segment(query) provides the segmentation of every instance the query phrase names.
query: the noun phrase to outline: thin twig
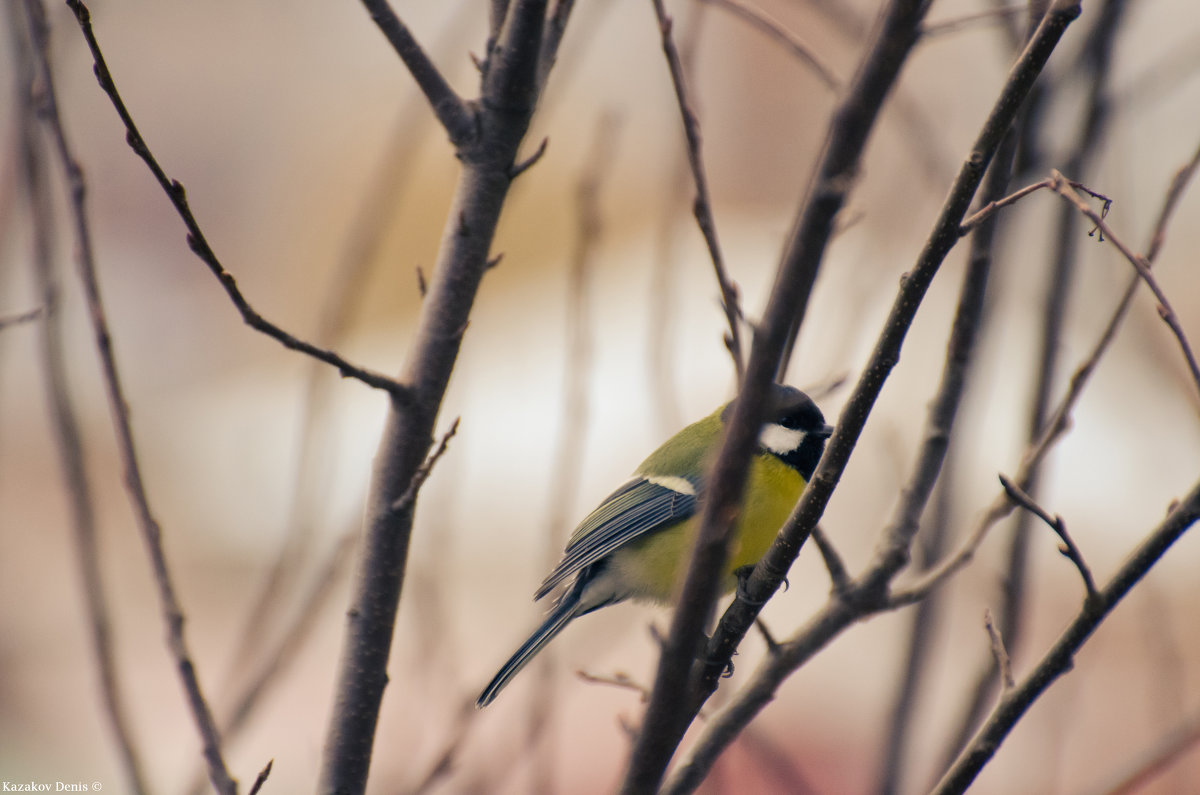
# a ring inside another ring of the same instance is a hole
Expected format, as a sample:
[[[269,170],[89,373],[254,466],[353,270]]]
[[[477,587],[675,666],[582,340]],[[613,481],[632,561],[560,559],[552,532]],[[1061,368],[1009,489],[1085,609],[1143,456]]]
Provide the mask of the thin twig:
[[[548,16],[547,23],[543,32],[543,36],[537,71],[537,84],[540,90],[544,89],[546,82],[556,60],[559,47],[566,29],[566,25],[575,4],[574,0],[555,0],[554,5]]]
[[[447,451],[449,441],[456,435],[461,418],[455,418],[450,427],[442,436],[437,447],[416,471],[407,489],[393,503],[391,509],[396,512],[405,512],[415,504],[417,494],[428,478],[437,462]]]
[[[1041,189],[1051,189],[1055,186],[1053,178],[1047,178],[1027,186],[999,199],[990,201],[966,219],[960,226],[960,234],[965,235],[972,231],[978,225],[992,216],[1001,209],[1012,205],[1029,195]],[[1113,202],[1111,198],[1089,188],[1081,182],[1069,181],[1070,186],[1077,190],[1081,190],[1102,202],[1101,217],[1106,216]]]
[[[672,20],[667,16],[662,0],[652,0],[659,26],[662,48],[666,58],[683,124],[687,147],[688,159],[696,191],[693,212],[709,252],[720,293],[722,306],[728,326],[726,345],[732,358],[738,383],[744,375],[744,354],[741,338],[742,313],[737,288],[729,279],[719,244],[703,160],[700,130],[685,84],[682,64],[672,36]]]
[[[582,669],[574,672],[581,681],[592,684],[600,684],[634,692],[638,694],[642,703],[648,701],[650,693],[650,688],[638,682],[624,672],[618,672],[608,675],[594,674]]]
[[[1049,262],[1043,271],[1045,283],[1034,362],[1034,386],[1030,396],[1025,440],[1037,439],[1046,422],[1061,366],[1062,344],[1080,245],[1076,219],[1064,206],[1058,216]],[[1097,153],[1110,116],[1107,98],[1116,36],[1126,4],[1125,0],[1102,0],[1096,20],[1088,32],[1083,52],[1088,64],[1086,101],[1070,149],[1068,170],[1074,174],[1085,175]],[[1019,652],[1025,637],[1032,524],[1029,513],[1019,513],[1007,542],[998,617],[999,627],[1011,653]],[[979,673],[974,687],[968,694],[958,729],[950,743],[948,764],[964,744],[992,701],[997,675],[994,663],[990,659]],[[1029,469],[1021,486],[1036,498],[1042,470],[1036,465]],[[1050,104],[1058,86],[1046,83],[1038,96],[1039,104],[1031,113]],[[1032,150],[1039,145],[1039,125],[1031,122],[1025,126],[1026,142]],[[1037,15],[1042,9],[1031,4],[1031,15]],[[1104,197],[1105,214],[1112,203]]]
[[[677,219],[683,215],[689,193],[688,186],[691,176],[687,148],[672,147],[670,172],[664,183],[665,197],[659,211],[655,234],[649,294],[657,298],[647,306],[645,349],[646,376],[653,402],[658,436],[664,437],[682,427],[679,392],[674,377],[678,355],[671,338],[678,325],[680,294],[677,278],[680,262]],[[696,55],[710,7],[702,3],[684,5],[673,29],[677,36],[677,46],[685,78],[690,80],[695,73]]]
[[[335,367],[342,376],[356,379],[374,388],[385,390],[396,400],[405,400],[409,395],[405,386],[381,374],[355,365],[335,353],[298,338],[266,319],[251,306],[238,287],[235,279],[224,267],[212,249],[192,212],[182,183],[168,177],[143,138],[120,94],[101,50],[92,25],[90,12],[81,0],[66,0],[73,12],[93,57],[95,74],[102,89],[109,98],[125,126],[127,143],[145,163],[167,196],[186,227],[188,246],[216,277],[246,324],[276,340],[287,348],[300,352]]]
[[[761,324],[756,328],[746,371],[721,448],[710,474],[712,486],[700,517],[700,525],[670,633],[659,662],[653,694],[622,785],[625,794],[657,790],[670,759],[694,715],[716,687],[717,681],[761,606],[778,588],[787,568],[771,568],[768,587],[757,567],[758,589],[749,600],[740,597],[733,602],[740,607],[737,620],[725,619],[701,656],[702,632],[715,603],[717,579],[727,559],[731,520],[743,491],[749,462],[765,412],[767,386],[786,369],[785,354],[803,322],[809,299],[837,217],[854,185],[863,149],[880,111],[913,45],[928,4],[917,0],[894,0],[885,9],[876,36],[828,128],[825,146],[783,254]],[[789,562],[799,550],[794,537],[783,542]],[[704,659],[701,669],[689,674],[699,657]],[[815,479],[805,489],[806,498],[814,492]],[[818,520],[814,516],[804,535]]]
[[[928,23],[923,26],[922,33],[926,39],[957,31],[981,23],[988,23],[998,21],[1007,23],[1011,19],[1028,11],[1029,7],[1028,1],[1009,5],[998,5],[983,11],[967,14],[954,18],[942,21]]]
[[[840,90],[842,82],[812,47],[787,30],[781,22],[762,10],[748,5],[738,0],[702,0],[723,9],[746,22],[786,48],[796,57],[810,67],[822,84],[834,91]]]
[[[290,504],[282,544],[251,605],[245,612],[244,622],[231,645],[235,655],[226,682],[239,667],[253,661],[259,648],[269,637],[268,628],[294,577],[300,573],[324,505],[328,502],[328,481],[325,469],[333,445],[340,432],[332,412],[336,384],[321,361],[308,357],[301,407]],[[385,240],[404,198],[415,182],[406,178],[420,154],[420,143],[427,131],[425,126],[411,123],[414,106],[424,101],[424,96],[410,93],[397,109],[391,133],[372,170],[372,178],[359,202],[329,278],[321,290],[322,301],[314,334],[314,343],[333,350],[343,341],[366,296],[370,294],[373,267],[380,261]],[[462,8],[468,0],[458,0],[451,22],[443,28],[431,50],[444,53],[461,42],[471,17]],[[424,273],[417,265],[418,288],[423,298],[425,290]]]
[[[328,602],[346,569],[358,539],[356,530],[342,534],[323,564],[319,566],[307,590],[301,597],[290,622],[283,630],[278,640],[262,654],[261,664],[241,686],[226,717],[219,724],[220,735],[225,743],[232,743],[249,724],[251,716],[291,664],[299,658],[299,654],[316,628]],[[204,789],[202,781],[194,781],[188,791],[194,795],[201,795]]]
[[[25,319],[45,317],[39,328],[41,364],[46,384],[49,412],[71,515],[71,523],[83,603],[104,717],[111,732],[129,791],[140,795],[149,792],[140,756],[135,744],[118,673],[107,593],[105,589],[96,519],[96,499],[86,465],[80,421],[71,396],[64,339],[66,318],[62,312],[54,247],[55,225],[46,147],[38,125],[35,86],[48,77],[48,38],[42,6],[26,4],[27,14],[23,14],[18,0],[8,1],[17,67],[14,71],[20,116],[16,158],[30,209],[33,248],[29,258],[42,307],[24,314]],[[28,15],[28,37],[24,36],[17,20]]]
[[[1012,671],[1011,661],[1000,632],[995,625],[990,609],[985,608],[984,615],[984,626],[989,638],[990,649],[997,668],[999,672],[1002,685],[1004,692],[1012,689],[1015,683]]]
[[[998,199],[990,201],[966,219],[960,226],[960,234],[965,236],[978,225],[989,218],[1001,209],[1013,204],[1038,190],[1050,188],[1052,183],[1048,178],[1027,186]]]
[[[990,216],[974,227],[966,273],[963,280],[947,346],[941,378],[930,406],[922,443],[902,492],[900,502],[887,526],[885,536],[912,549],[928,502],[939,479],[943,475],[958,412],[967,384],[985,311],[985,302],[995,250],[998,218]],[[881,776],[880,795],[896,791],[900,782],[906,748],[911,738],[910,723],[921,675],[918,665],[928,658],[928,650],[920,647],[932,616],[935,595],[931,595],[916,611],[906,668],[896,697]],[[1008,189],[1017,149],[1017,130],[1009,130],[987,174],[981,199],[990,205]],[[946,536],[944,524],[938,533],[936,548],[920,559],[920,568],[927,568],[942,551]]]
[[[544,137],[533,153],[525,159],[513,165],[509,172],[509,179],[514,180],[538,162],[544,155],[547,149],[549,140],[548,137]]]
[[[1159,303],[1160,314],[1176,338],[1196,387],[1200,392],[1200,368],[1177,315],[1152,273],[1146,258],[1136,254],[1119,239],[1114,234],[1101,215],[1093,210],[1070,186],[1065,178],[1059,172],[1053,171],[1054,190],[1094,223],[1101,235],[1127,259],[1150,289]]]
[[[958,229],[986,167],[1027,94],[1066,29],[1082,10],[1076,0],[1057,0],[1012,71],[962,167],[916,266],[907,274],[870,361],[844,410],[823,456],[798,505],[768,553],[757,565],[745,588],[726,611],[708,647],[701,680],[696,686],[699,701],[715,687],[715,679],[759,611],[758,605],[773,594],[811,530],[815,526],[837,484],[887,376],[895,365],[908,329],[933,276],[958,237]],[[908,562],[908,546],[888,543],[880,549],[856,600],[838,599],[808,625],[812,633],[791,661],[795,665],[847,625],[843,622],[862,616],[863,605],[882,598],[887,582]],[[711,742],[676,771],[665,791],[688,792],[696,786],[737,731],[771,700],[776,683],[762,683],[743,700],[735,694],[742,706],[727,724],[712,733]],[[922,20],[923,5],[915,9],[889,8],[879,29],[887,45],[885,61],[895,68],[904,52],[891,36],[909,37]],[[752,349],[746,384],[755,385],[757,343]],[[828,204],[833,197],[816,192],[825,211],[837,208]],[[881,65],[873,64],[859,72],[859,80]],[[786,291],[774,290],[771,305]],[[741,398],[735,408],[734,426],[741,409]],[[793,242],[798,245],[805,235],[798,235]],[[725,445],[734,434],[731,427]]]
[[[1145,257],[1148,262],[1153,263],[1165,242],[1168,225],[1176,207],[1186,188],[1190,183],[1200,165],[1200,146],[1197,146],[1190,160],[1176,172],[1168,189],[1146,252]]]
[[[272,758],[260,772],[253,783],[247,795],[257,795],[267,780],[273,767],[274,760]]]
[[[849,576],[840,555],[822,530],[818,526],[813,528],[811,535],[813,541],[817,546],[831,579],[831,589],[833,593],[840,593],[845,591],[849,582]]]
[[[41,0],[25,0],[30,17],[43,92],[43,112],[67,178],[76,243],[79,272],[97,350],[128,493],[150,560],[167,634],[167,646],[176,666],[200,737],[212,784],[221,795],[235,795],[236,785],[225,765],[215,722],[202,690],[184,633],[184,616],[169,572],[160,525],[153,515],[137,455],[126,395],[121,381],[97,278],[90,228],[85,206],[86,185],[82,170],[69,146],[58,109],[54,86],[46,54],[48,32]]]
[[[1060,552],[1074,564],[1080,574],[1085,586],[1087,598],[1095,598],[1096,590],[1093,577],[1078,548],[1067,531],[1064,520],[1058,515],[1052,516],[1028,494],[1001,473],[999,478],[1003,488],[1008,497],[1020,506],[1033,513],[1055,532],[1062,542]]]
[[[481,75],[480,136],[469,149],[459,149],[461,167],[437,258],[400,380],[412,385],[413,401],[391,401],[375,458],[365,512],[363,541],[356,575],[352,583],[332,710],[327,729],[318,787],[321,792],[361,793],[366,786],[383,696],[388,679],[387,671],[413,530],[414,505],[396,512],[432,444],[432,433],[461,345],[478,289],[487,269],[497,226],[511,183],[508,177],[538,101],[538,69],[548,0],[512,0]]]
[[[386,0],[361,0],[375,23],[404,63],[426,97],[435,114],[455,146],[461,147],[473,142],[477,134],[478,119],[469,104],[458,96],[408,29],[392,9]]]
[[[1080,13],[1077,1],[1059,0],[1013,70],[967,158],[915,267],[906,275],[872,356],[843,412],[818,468],[779,538],[757,566],[747,588],[752,599],[763,600],[775,591],[778,581],[789,568],[810,528],[815,526],[846,465],[882,386],[898,359],[908,329],[933,276],[958,237],[959,226],[986,167],[1018,109],[1022,98],[1029,90],[1067,26]],[[743,633],[756,612],[746,600],[736,598],[720,622],[709,650],[714,663],[708,670],[709,678]],[[876,569],[879,587],[908,561],[908,543],[904,534],[894,534],[883,552],[891,562]]]
[[[1075,655],[1099,625],[1162,556],[1200,517],[1200,481],[1156,528],[1152,529],[1117,572],[1099,592],[1097,599],[1089,601],[1038,664],[1014,687],[1005,693],[990,716],[933,791],[933,795],[947,795],[964,792],[996,751],[1016,723],[1049,686],[1072,667]]]
[[[3,331],[10,327],[29,323],[42,317],[46,312],[44,307],[37,307],[23,312],[0,316],[0,331]]]

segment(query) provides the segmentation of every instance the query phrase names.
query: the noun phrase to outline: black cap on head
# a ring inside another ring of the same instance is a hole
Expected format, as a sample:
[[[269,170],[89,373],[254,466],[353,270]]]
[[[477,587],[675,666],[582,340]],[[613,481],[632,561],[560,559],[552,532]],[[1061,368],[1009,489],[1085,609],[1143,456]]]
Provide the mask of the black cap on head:
[[[770,405],[767,421],[777,423],[787,428],[825,436],[829,436],[823,414],[810,397],[803,392],[793,387],[776,384],[771,386]]]

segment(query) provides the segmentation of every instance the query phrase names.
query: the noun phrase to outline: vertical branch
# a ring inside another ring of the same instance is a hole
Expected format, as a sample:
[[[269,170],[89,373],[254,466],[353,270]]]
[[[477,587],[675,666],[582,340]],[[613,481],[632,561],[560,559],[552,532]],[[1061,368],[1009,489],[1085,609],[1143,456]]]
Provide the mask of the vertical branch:
[[[955,315],[940,383],[930,410],[922,449],[902,497],[896,521],[907,526],[901,532],[915,536],[922,513],[939,475],[949,447],[955,420],[965,389],[985,306],[985,299],[995,247],[995,235],[999,217],[993,214],[974,230],[965,274]],[[907,665],[893,707],[879,789],[882,794],[899,791],[908,742],[912,739],[911,725],[921,675],[927,653],[926,634],[935,605],[935,593],[919,605],[914,618]],[[1006,136],[988,172],[981,198],[981,204],[999,200],[1006,195],[1015,157],[1017,136],[1012,129]],[[935,553],[926,558],[931,563],[939,555]]]
[[[1200,483],[1196,483],[1191,490],[1145,538],[1094,599],[1088,599],[1076,617],[1040,661],[1015,687],[1007,689],[987,720],[933,790],[934,795],[952,795],[965,791],[1029,707],[1060,677],[1073,667],[1075,654],[1117,605],[1167,551],[1200,517]]]
[[[746,371],[719,454],[708,478],[713,485],[699,520],[700,526],[671,630],[663,648],[651,697],[622,787],[624,793],[642,793],[657,790],[670,759],[702,703],[712,691],[724,662],[715,665],[716,675],[695,683],[689,674],[702,646],[702,632],[715,604],[718,575],[727,558],[728,537],[745,482],[746,471],[764,413],[767,386],[781,370],[788,339],[800,325],[836,217],[851,190],[861,155],[879,112],[915,42],[928,4],[917,0],[894,0],[885,10],[877,36],[830,124],[823,151],[779,267],[761,326],[756,329]],[[726,646],[710,646],[709,658],[729,659],[738,641],[753,622],[725,634]],[[787,569],[780,569],[772,588],[757,597],[763,601],[772,593]],[[979,171],[987,164],[985,155]]]
[[[43,322],[39,325],[41,362],[49,398],[50,420],[55,433],[60,466],[69,501],[77,562],[104,717],[112,734],[129,791],[140,794],[149,792],[129,723],[114,653],[108,601],[105,591],[96,526],[94,493],[85,465],[79,421],[71,399],[64,346],[64,318],[61,308],[52,239],[54,224],[44,146],[38,134],[32,45],[21,34],[19,21],[23,14],[17,0],[9,0],[8,7],[17,68],[14,72],[19,120],[17,160],[24,191],[29,201],[33,239],[32,263],[33,275],[42,304]],[[39,24],[40,19],[30,16],[30,25]]]
[[[777,539],[743,585],[713,634],[694,683],[695,702],[702,702],[716,687],[718,677],[763,605],[777,589],[812,528],[816,525],[845,467],[879,393],[898,358],[908,329],[925,293],[944,259],[959,237],[961,223],[984,171],[1025,98],[1069,25],[1081,11],[1077,0],[1056,0],[1032,40],[1013,67],[962,166],[914,268],[906,274],[874,351],[845,408],[817,469]],[[776,681],[800,664],[815,646],[836,634],[868,604],[882,600],[891,579],[908,562],[911,536],[903,532],[887,532],[881,540],[871,569],[855,587],[858,597],[837,600],[809,623],[813,630],[790,654],[774,656],[771,676],[743,698],[739,692],[737,714],[725,727],[750,719],[771,699]],[[920,25],[922,9],[891,9],[883,27],[899,24],[902,32],[910,25]],[[695,785],[703,769],[676,773],[677,792]],[[755,384],[757,339],[752,351],[746,384]],[[713,730],[713,753],[730,736]],[[891,55],[895,47],[876,45]]]
[[[677,320],[679,302],[676,281],[678,262],[676,219],[682,215],[687,193],[686,185],[690,171],[688,155],[686,149],[674,150],[670,174],[655,239],[650,294],[656,298],[649,304],[646,354],[647,378],[654,401],[661,437],[674,432],[683,424],[680,417],[679,395],[675,382],[675,352],[671,344]],[[683,74],[686,78],[694,72],[695,52],[704,26],[707,4],[685,4],[678,51]]]
[[[137,455],[126,395],[120,377],[96,273],[91,233],[85,206],[86,187],[83,173],[68,143],[58,110],[57,100],[47,54],[49,33],[41,0],[25,0],[42,92],[43,112],[67,178],[76,241],[78,266],[93,334],[96,342],[105,388],[129,497],[150,559],[167,634],[167,644],[178,671],[200,737],[212,784],[221,795],[234,795],[237,786],[226,768],[215,723],[201,687],[184,634],[184,618],[170,575],[163,544],[161,527],[152,512]]]
[[[231,646],[234,654],[227,681],[256,661],[256,654],[270,636],[263,628],[271,626],[283,604],[284,597],[308,554],[322,507],[328,499],[325,466],[339,432],[333,411],[336,382],[317,361],[308,359],[298,424],[298,449],[291,477],[292,499],[283,525],[285,536]],[[315,334],[316,345],[335,347],[342,343],[372,284],[373,271],[393,219],[413,182],[404,178],[418,158],[421,138],[428,133],[428,126],[409,123],[418,98],[412,94],[410,100],[398,109],[392,133],[371,172],[373,176],[351,219],[345,239],[323,292]],[[461,40],[469,15],[463,12],[464,0],[459,0],[454,19],[443,31],[432,49],[435,53],[448,51],[449,42]],[[314,582],[336,575],[325,564]],[[252,682],[234,702],[240,704],[257,685]],[[331,555],[344,557],[339,550]]]
[[[1041,318],[1037,372],[1027,428],[1027,441],[1037,440],[1048,420],[1055,380],[1058,373],[1062,336],[1080,240],[1079,213],[1065,201],[1058,212],[1055,242],[1047,274],[1047,283]],[[1125,0],[1105,0],[1087,42],[1085,57],[1091,79],[1085,111],[1065,169],[1074,179],[1086,179],[1109,118],[1108,79],[1115,38],[1126,4]],[[1019,653],[1024,636],[1031,525],[1030,513],[1019,512],[1008,546],[1001,602],[998,612],[998,628],[1010,653],[1015,656]],[[950,751],[948,763],[967,740],[984,713],[993,695],[998,678],[995,658],[990,655],[978,674]],[[1040,468],[1034,466],[1024,490],[1037,499]]]
[[[721,304],[729,327],[725,343],[733,361],[737,383],[741,382],[744,372],[743,351],[740,328],[741,313],[736,287],[729,281],[718,239],[702,156],[699,125],[687,93],[681,60],[672,38],[672,21],[666,14],[662,0],[652,0],[659,27],[663,50],[667,61],[685,134],[688,160],[696,191],[693,212],[708,249],[721,296]]]
[[[545,54],[542,46],[547,0],[511,0],[494,49],[484,63],[477,135],[457,152],[462,166],[435,266],[401,378],[414,399],[406,403],[392,399],[374,465],[366,509],[365,538],[351,596],[331,718],[327,733],[318,791],[325,793],[360,793],[365,788],[381,701],[387,680],[386,671],[412,530],[415,501],[400,499],[407,493],[431,443],[432,429],[461,344],[478,287],[489,264],[489,250],[512,179],[517,150],[526,133],[538,97],[537,66]]]

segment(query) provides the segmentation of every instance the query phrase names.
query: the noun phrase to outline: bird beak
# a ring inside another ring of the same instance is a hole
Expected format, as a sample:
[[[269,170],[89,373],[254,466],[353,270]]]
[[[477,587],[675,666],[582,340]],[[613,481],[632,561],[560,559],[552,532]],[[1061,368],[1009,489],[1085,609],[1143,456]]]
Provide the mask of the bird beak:
[[[832,425],[825,424],[820,429],[810,432],[810,435],[812,435],[822,439],[828,439],[833,433],[835,429]]]

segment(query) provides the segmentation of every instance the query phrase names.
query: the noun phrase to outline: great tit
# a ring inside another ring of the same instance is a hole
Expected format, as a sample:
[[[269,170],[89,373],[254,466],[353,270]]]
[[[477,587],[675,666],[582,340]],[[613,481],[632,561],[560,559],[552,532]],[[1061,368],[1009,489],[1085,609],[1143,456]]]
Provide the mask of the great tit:
[[[722,442],[724,424],[731,416],[732,402],[674,435],[642,462],[629,480],[604,500],[573,531],[560,561],[534,594],[537,601],[571,576],[575,579],[556,601],[547,618],[506,662],[476,700],[477,709],[488,705],[518,672],[573,619],[608,605],[630,599],[663,603],[671,601],[688,562],[699,524],[699,507],[705,496],[704,478]],[[772,385],[767,416],[759,435],[757,452],[752,458],[742,506],[724,572],[723,591],[734,590],[737,570],[755,564],[766,551],[796,503],[815,468],[832,431],[815,403],[804,393],[791,387]]]

